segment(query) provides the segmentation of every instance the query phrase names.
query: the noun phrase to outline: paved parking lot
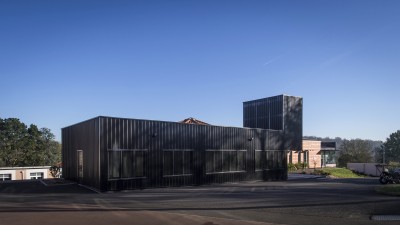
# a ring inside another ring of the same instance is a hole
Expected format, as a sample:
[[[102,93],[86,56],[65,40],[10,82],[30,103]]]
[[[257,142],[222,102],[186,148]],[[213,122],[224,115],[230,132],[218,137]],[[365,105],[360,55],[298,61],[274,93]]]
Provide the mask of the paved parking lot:
[[[374,190],[379,185],[377,179],[339,179],[333,180],[314,177],[297,177],[285,182],[251,182],[189,187],[154,189],[149,189],[126,192],[104,193],[99,194],[75,184],[51,185],[45,185],[39,181],[10,183],[0,183],[0,224],[149,224],[202,224],[206,225],[221,224],[370,224],[399,224],[399,221],[371,221],[370,216],[380,214],[400,214],[400,198],[376,194]]]

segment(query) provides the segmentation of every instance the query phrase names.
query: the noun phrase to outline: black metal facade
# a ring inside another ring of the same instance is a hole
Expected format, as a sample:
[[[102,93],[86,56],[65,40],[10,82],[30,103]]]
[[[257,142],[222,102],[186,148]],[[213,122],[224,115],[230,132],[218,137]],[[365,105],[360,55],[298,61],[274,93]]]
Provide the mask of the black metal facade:
[[[243,103],[243,127],[279,130],[284,131],[284,150],[302,150],[302,109],[303,101],[301,97],[297,97],[284,95],[279,95],[277,96],[249,101]]]
[[[283,154],[283,133],[280,131],[213,126],[142,120],[103,117],[99,117],[62,129],[63,149],[63,175],[66,179],[78,181],[77,151],[81,150],[83,154],[83,178],[79,182],[103,191],[114,190],[137,189],[151,187],[160,187],[190,185],[196,185],[247,180],[279,180],[286,179],[287,171],[285,163],[287,154]],[[165,158],[168,154],[185,156],[186,151],[189,158],[179,160],[188,164],[188,172],[180,171],[166,174],[166,165]],[[134,157],[139,154],[142,159],[139,177],[133,172],[129,176],[124,176],[125,167],[132,171],[138,168]],[[256,171],[255,164],[255,150],[263,153],[258,160],[262,166]],[[279,150],[282,154],[271,154],[270,161],[281,161],[275,166],[268,166],[268,152],[277,153]],[[209,161],[213,161],[212,169],[208,168]],[[224,169],[226,165],[230,159],[229,167]],[[134,165],[132,169],[127,163]]]
[[[160,187],[195,185],[250,180],[287,180],[286,149],[288,135],[282,130],[271,130],[255,128],[242,128],[205,125],[186,124],[171,122],[105,117],[100,116],[62,129],[63,175],[65,179],[73,180],[102,191],[110,191]],[[78,152],[84,159],[78,160]],[[78,166],[78,161],[84,163]]]
[[[97,150],[100,148],[99,124],[98,119],[91,119],[62,129],[62,147],[63,177],[67,179],[78,181],[78,151],[82,151],[84,161],[83,174],[83,178],[80,182],[88,186],[98,188],[101,186],[100,174],[100,170],[102,166],[100,162],[100,151]]]

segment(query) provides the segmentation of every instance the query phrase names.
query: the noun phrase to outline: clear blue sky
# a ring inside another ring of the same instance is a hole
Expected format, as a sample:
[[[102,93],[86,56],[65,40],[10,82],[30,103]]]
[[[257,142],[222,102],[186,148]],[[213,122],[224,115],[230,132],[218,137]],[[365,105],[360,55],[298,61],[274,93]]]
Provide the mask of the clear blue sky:
[[[188,117],[194,117],[215,125],[242,126],[242,102],[280,94],[300,96],[304,98],[303,135],[384,140],[392,133],[400,129],[400,1],[357,0],[253,1],[80,1],[35,1],[1,0],[0,5],[0,118],[19,117],[22,122],[50,128],[60,141],[61,128],[99,115],[170,121],[178,121]]]

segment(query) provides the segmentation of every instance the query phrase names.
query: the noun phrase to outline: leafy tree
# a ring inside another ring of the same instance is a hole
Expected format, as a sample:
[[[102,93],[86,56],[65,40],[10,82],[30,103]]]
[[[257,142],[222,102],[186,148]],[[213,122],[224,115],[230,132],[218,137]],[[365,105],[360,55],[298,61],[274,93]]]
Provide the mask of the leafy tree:
[[[0,149],[1,149],[0,153],[0,157],[4,166],[15,166],[20,165],[23,153],[23,149],[25,145],[27,134],[26,125],[20,122],[19,119],[13,118],[7,119],[0,119]]]
[[[349,163],[363,163],[372,162],[373,160],[373,146],[370,141],[358,139],[348,140],[345,139],[340,147],[340,151],[338,161],[338,165],[341,167],[346,167],[348,162]]]
[[[383,144],[381,148],[379,149],[378,153],[380,162],[383,162],[383,150],[385,153],[385,162],[400,162],[400,130],[390,134],[390,135]]]
[[[382,163],[383,161],[382,152],[383,144],[381,144],[381,146],[374,147],[374,162],[377,163]]]
[[[0,166],[9,166],[13,167],[18,166],[36,166],[53,165],[61,161],[61,148],[59,143],[54,140],[54,136],[48,128],[43,128],[39,129],[37,126],[32,124],[28,127],[18,119],[14,118],[2,119],[0,117]]]

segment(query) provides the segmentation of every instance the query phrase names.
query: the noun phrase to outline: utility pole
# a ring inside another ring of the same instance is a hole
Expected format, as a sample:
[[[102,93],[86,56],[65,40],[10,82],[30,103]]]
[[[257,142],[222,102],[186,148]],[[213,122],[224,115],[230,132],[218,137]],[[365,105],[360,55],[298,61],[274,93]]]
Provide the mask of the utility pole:
[[[385,164],[385,149],[384,145],[382,145],[383,155],[383,164]]]

